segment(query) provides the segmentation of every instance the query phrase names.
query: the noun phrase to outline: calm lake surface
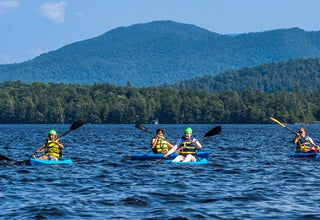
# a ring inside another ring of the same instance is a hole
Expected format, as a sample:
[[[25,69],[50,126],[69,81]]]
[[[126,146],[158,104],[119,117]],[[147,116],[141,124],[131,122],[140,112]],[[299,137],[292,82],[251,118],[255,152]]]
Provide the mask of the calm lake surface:
[[[149,145],[152,135],[135,128],[133,124],[123,125],[104,125],[86,124],[62,137],[62,141],[65,146],[64,157],[74,159],[74,165],[44,166],[18,166],[0,162],[0,219],[287,219],[319,219],[320,192],[320,183],[319,160],[310,158],[291,158],[288,153],[295,148],[290,141],[294,138],[290,132],[277,124],[263,125],[220,125],[223,131],[218,135],[200,139],[205,151],[211,151],[208,165],[175,165],[162,162],[128,160],[128,156],[134,153],[146,153],[151,152]],[[71,125],[0,125],[0,154],[16,160],[26,160],[43,142],[49,129],[57,129],[58,135],[68,130]],[[185,125],[144,125],[153,131],[160,127],[164,129],[168,140],[175,142],[183,132]],[[218,124],[191,125],[195,136],[200,137]],[[319,145],[320,125],[303,125]],[[297,130],[300,125],[288,125],[292,130]]]

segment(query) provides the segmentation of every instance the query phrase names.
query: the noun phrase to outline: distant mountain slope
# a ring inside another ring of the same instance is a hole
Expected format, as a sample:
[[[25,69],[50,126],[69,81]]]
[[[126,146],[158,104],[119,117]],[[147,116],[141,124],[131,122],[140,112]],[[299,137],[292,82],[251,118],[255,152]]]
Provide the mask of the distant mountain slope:
[[[192,25],[168,21],[157,21],[148,23],[117,28],[95,38],[74,43],[57,50],[42,55],[32,60],[17,64],[0,65],[0,81],[12,81],[19,80],[27,82],[56,82],[90,84],[97,82],[118,85],[126,85],[129,81],[132,86],[139,87],[154,85],[160,85],[164,83],[172,83],[206,75],[214,76],[219,73],[244,67],[250,67],[273,62],[286,61],[290,59],[320,57],[320,32],[306,32],[297,28],[276,30],[257,33],[242,34],[234,36],[220,35]]]
[[[272,92],[286,90],[290,92],[296,89],[303,90],[320,88],[320,58],[313,59],[305,59],[291,60],[286,62],[267,64],[251,68],[246,68],[236,71],[232,71],[212,76],[207,75],[202,77],[189,80],[181,81],[173,85],[167,87],[184,88],[190,88],[208,91],[212,92],[229,90],[236,91],[242,91],[248,88],[252,88],[254,90],[259,90],[270,93]]]

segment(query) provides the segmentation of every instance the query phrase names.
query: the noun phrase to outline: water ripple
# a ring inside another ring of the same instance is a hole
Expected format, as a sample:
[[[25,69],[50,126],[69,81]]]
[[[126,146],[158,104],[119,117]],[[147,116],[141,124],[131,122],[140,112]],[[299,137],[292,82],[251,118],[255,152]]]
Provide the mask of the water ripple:
[[[320,201],[318,194],[320,176],[317,170],[318,160],[307,158],[292,158],[287,155],[293,149],[291,133],[277,125],[222,125],[222,133],[216,136],[202,139],[205,150],[211,151],[208,165],[200,166],[182,166],[150,161],[133,161],[128,159],[131,154],[151,152],[149,146],[151,135],[134,128],[134,125],[92,125],[88,124],[62,138],[65,148],[63,157],[71,157],[75,163],[71,166],[47,166],[29,167],[11,163],[0,162],[0,188],[1,210],[0,219],[202,219],[317,219],[319,215],[317,205]],[[69,128],[65,125],[2,125],[0,132],[1,142],[0,154],[21,161],[28,158],[32,152],[40,146],[47,131],[53,127],[61,133]],[[166,132],[173,143],[183,130],[184,125],[160,125]],[[195,135],[200,137],[215,125],[192,125]],[[306,125],[308,130],[315,134],[320,134],[320,125]],[[156,131],[157,125],[147,125],[150,130]],[[292,129],[298,129],[298,125],[292,125]]]

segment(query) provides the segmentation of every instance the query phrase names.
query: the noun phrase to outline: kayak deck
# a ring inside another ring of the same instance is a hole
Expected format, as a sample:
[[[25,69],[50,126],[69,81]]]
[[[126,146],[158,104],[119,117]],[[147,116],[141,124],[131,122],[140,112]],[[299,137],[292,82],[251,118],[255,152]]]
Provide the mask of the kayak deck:
[[[140,153],[138,153],[130,156],[130,159],[133,160],[150,160],[159,159],[163,158],[164,154],[160,154],[148,153],[144,154]],[[199,151],[201,152],[197,152],[196,157],[201,158],[208,158],[210,154],[210,152],[208,151]],[[174,153],[170,155],[169,154],[168,159],[174,159],[174,158],[179,155],[176,153]]]
[[[42,165],[58,165],[65,164],[69,165],[73,164],[73,163],[72,159],[68,159],[52,160],[41,160],[33,158],[31,158],[30,157],[29,162],[31,166]]]
[[[167,160],[166,163],[171,164],[186,164],[197,165],[208,164],[208,160],[205,158],[198,158],[198,159],[197,161],[189,162],[175,162],[171,160]]]

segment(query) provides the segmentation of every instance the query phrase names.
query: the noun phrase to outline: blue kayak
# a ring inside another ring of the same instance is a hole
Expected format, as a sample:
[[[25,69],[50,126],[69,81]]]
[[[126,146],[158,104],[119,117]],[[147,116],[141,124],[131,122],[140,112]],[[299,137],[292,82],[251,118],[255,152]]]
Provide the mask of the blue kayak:
[[[144,154],[140,153],[138,153],[130,156],[130,159],[133,160],[150,160],[159,159],[163,158],[164,154],[160,154],[148,153]],[[208,151],[201,151],[196,153],[196,157],[201,158],[208,158],[210,154],[210,152]],[[170,155],[169,154],[168,159],[174,159],[174,158],[179,155],[176,153],[174,153]]]
[[[205,158],[198,158],[198,160],[197,161],[189,162],[175,162],[171,160],[167,160],[166,163],[171,164],[186,164],[195,165],[199,165],[208,164],[208,160]]]
[[[290,153],[290,157],[307,157],[316,158],[318,155],[318,153],[314,152],[306,153],[308,152],[297,152],[293,151],[291,152]]]
[[[65,164],[69,165],[73,164],[73,163],[72,159],[68,159],[52,160],[42,160],[31,158],[30,157],[29,162],[31,166],[42,165],[58,165]]]

